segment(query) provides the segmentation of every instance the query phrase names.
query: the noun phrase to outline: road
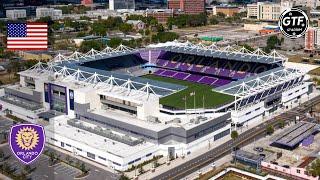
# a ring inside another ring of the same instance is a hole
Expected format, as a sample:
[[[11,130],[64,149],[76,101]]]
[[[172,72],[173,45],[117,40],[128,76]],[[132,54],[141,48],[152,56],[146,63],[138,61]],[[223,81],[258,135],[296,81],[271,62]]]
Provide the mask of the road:
[[[302,113],[306,112],[314,105],[320,103],[320,95],[314,98],[287,112],[283,113],[278,116],[247,131],[239,135],[239,137],[234,141],[230,140],[219,146],[189,161],[188,161],[161,174],[152,178],[152,180],[180,179],[215,161],[230,153],[232,147],[241,147],[247,144],[252,142],[259,137],[264,136],[266,128],[269,125],[277,126],[279,124],[279,120],[294,121],[297,115],[299,115],[301,120],[305,120],[306,118]]]

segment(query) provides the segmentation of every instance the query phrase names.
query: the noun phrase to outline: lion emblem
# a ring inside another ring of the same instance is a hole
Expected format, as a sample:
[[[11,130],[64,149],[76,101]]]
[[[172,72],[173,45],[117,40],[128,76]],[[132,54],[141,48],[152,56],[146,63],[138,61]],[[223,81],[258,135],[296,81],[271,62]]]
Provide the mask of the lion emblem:
[[[33,128],[29,127],[24,127],[19,130],[16,136],[16,142],[21,149],[26,150],[32,150],[38,144],[39,140],[39,136],[37,132]]]

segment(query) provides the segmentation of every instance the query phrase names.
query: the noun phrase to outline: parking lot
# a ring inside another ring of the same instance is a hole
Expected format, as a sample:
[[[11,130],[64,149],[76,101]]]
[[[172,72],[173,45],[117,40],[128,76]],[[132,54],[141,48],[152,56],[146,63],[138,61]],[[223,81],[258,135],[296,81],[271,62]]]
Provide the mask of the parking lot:
[[[7,162],[10,167],[15,170],[14,173],[15,174],[21,174],[21,171],[22,173],[24,167],[23,167],[22,163],[15,159],[15,157],[11,156]]]
[[[59,163],[52,167],[49,166],[49,159],[50,158],[45,155],[41,155],[34,163],[29,166],[32,168],[37,168],[29,175],[30,179],[35,180],[72,180],[77,176],[81,174],[81,171],[75,168],[64,163]],[[6,163],[13,169],[15,169],[14,174],[20,174],[23,170],[25,166],[11,154],[9,147],[7,145],[0,148],[3,150],[6,155],[11,155],[9,159],[6,160]]]
[[[60,163],[54,167],[54,173],[55,179],[59,178],[60,176],[65,178],[70,179],[68,178],[72,179],[76,177],[81,174],[81,171],[75,168],[65,164],[66,163]]]

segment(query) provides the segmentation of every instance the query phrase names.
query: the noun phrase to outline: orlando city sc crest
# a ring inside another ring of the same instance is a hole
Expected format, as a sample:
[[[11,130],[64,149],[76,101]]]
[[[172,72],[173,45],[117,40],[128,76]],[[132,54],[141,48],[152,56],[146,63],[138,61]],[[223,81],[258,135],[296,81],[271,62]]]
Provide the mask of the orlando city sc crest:
[[[44,148],[45,140],[45,136],[44,129],[41,125],[33,124],[19,124],[11,127],[11,129],[9,137],[9,144],[11,148],[12,152],[19,160],[25,164],[29,164],[36,160],[41,154]]]

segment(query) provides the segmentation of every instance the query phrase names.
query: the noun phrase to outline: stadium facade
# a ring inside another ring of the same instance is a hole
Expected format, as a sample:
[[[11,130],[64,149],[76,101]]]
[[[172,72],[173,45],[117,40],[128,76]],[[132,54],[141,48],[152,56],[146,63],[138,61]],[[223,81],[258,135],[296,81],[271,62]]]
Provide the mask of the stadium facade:
[[[76,52],[69,56],[58,55],[49,63],[39,63],[27,70],[20,72],[20,84],[5,87],[0,93],[0,103],[6,112],[33,123],[37,123],[40,118],[49,121],[46,127],[47,142],[84,157],[119,170],[125,170],[155,156],[160,155],[171,157],[188,155],[201,146],[207,146],[230,134],[231,130],[248,123],[261,121],[263,117],[268,115],[280,108],[291,108],[292,104],[300,101],[302,97],[307,96],[312,92],[312,84],[306,75],[298,70],[285,68],[283,64],[287,59],[274,51],[268,55],[258,49],[254,53],[243,48],[239,50],[228,47],[222,49],[215,46],[194,45],[190,43],[169,42],[152,45],[143,49],[131,49],[122,45],[115,49],[107,48],[101,51],[92,50],[85,54]],[[191,109],[187,104],[186,95],[179,96],[187,91],[188,87],[184,84],[173,83],[150,79],[148,75],[180,81],[209,88],[211,92],[223,98],[218,103],[210,104],[206,98],[194,95],[201,92],[192,92],[188,98],[195,100]],[[184,101],[184,106],[177,105],[177,101]],[[203,106],[196,104],[202,99]],[[173,100],[164,102],[164,98]]]

